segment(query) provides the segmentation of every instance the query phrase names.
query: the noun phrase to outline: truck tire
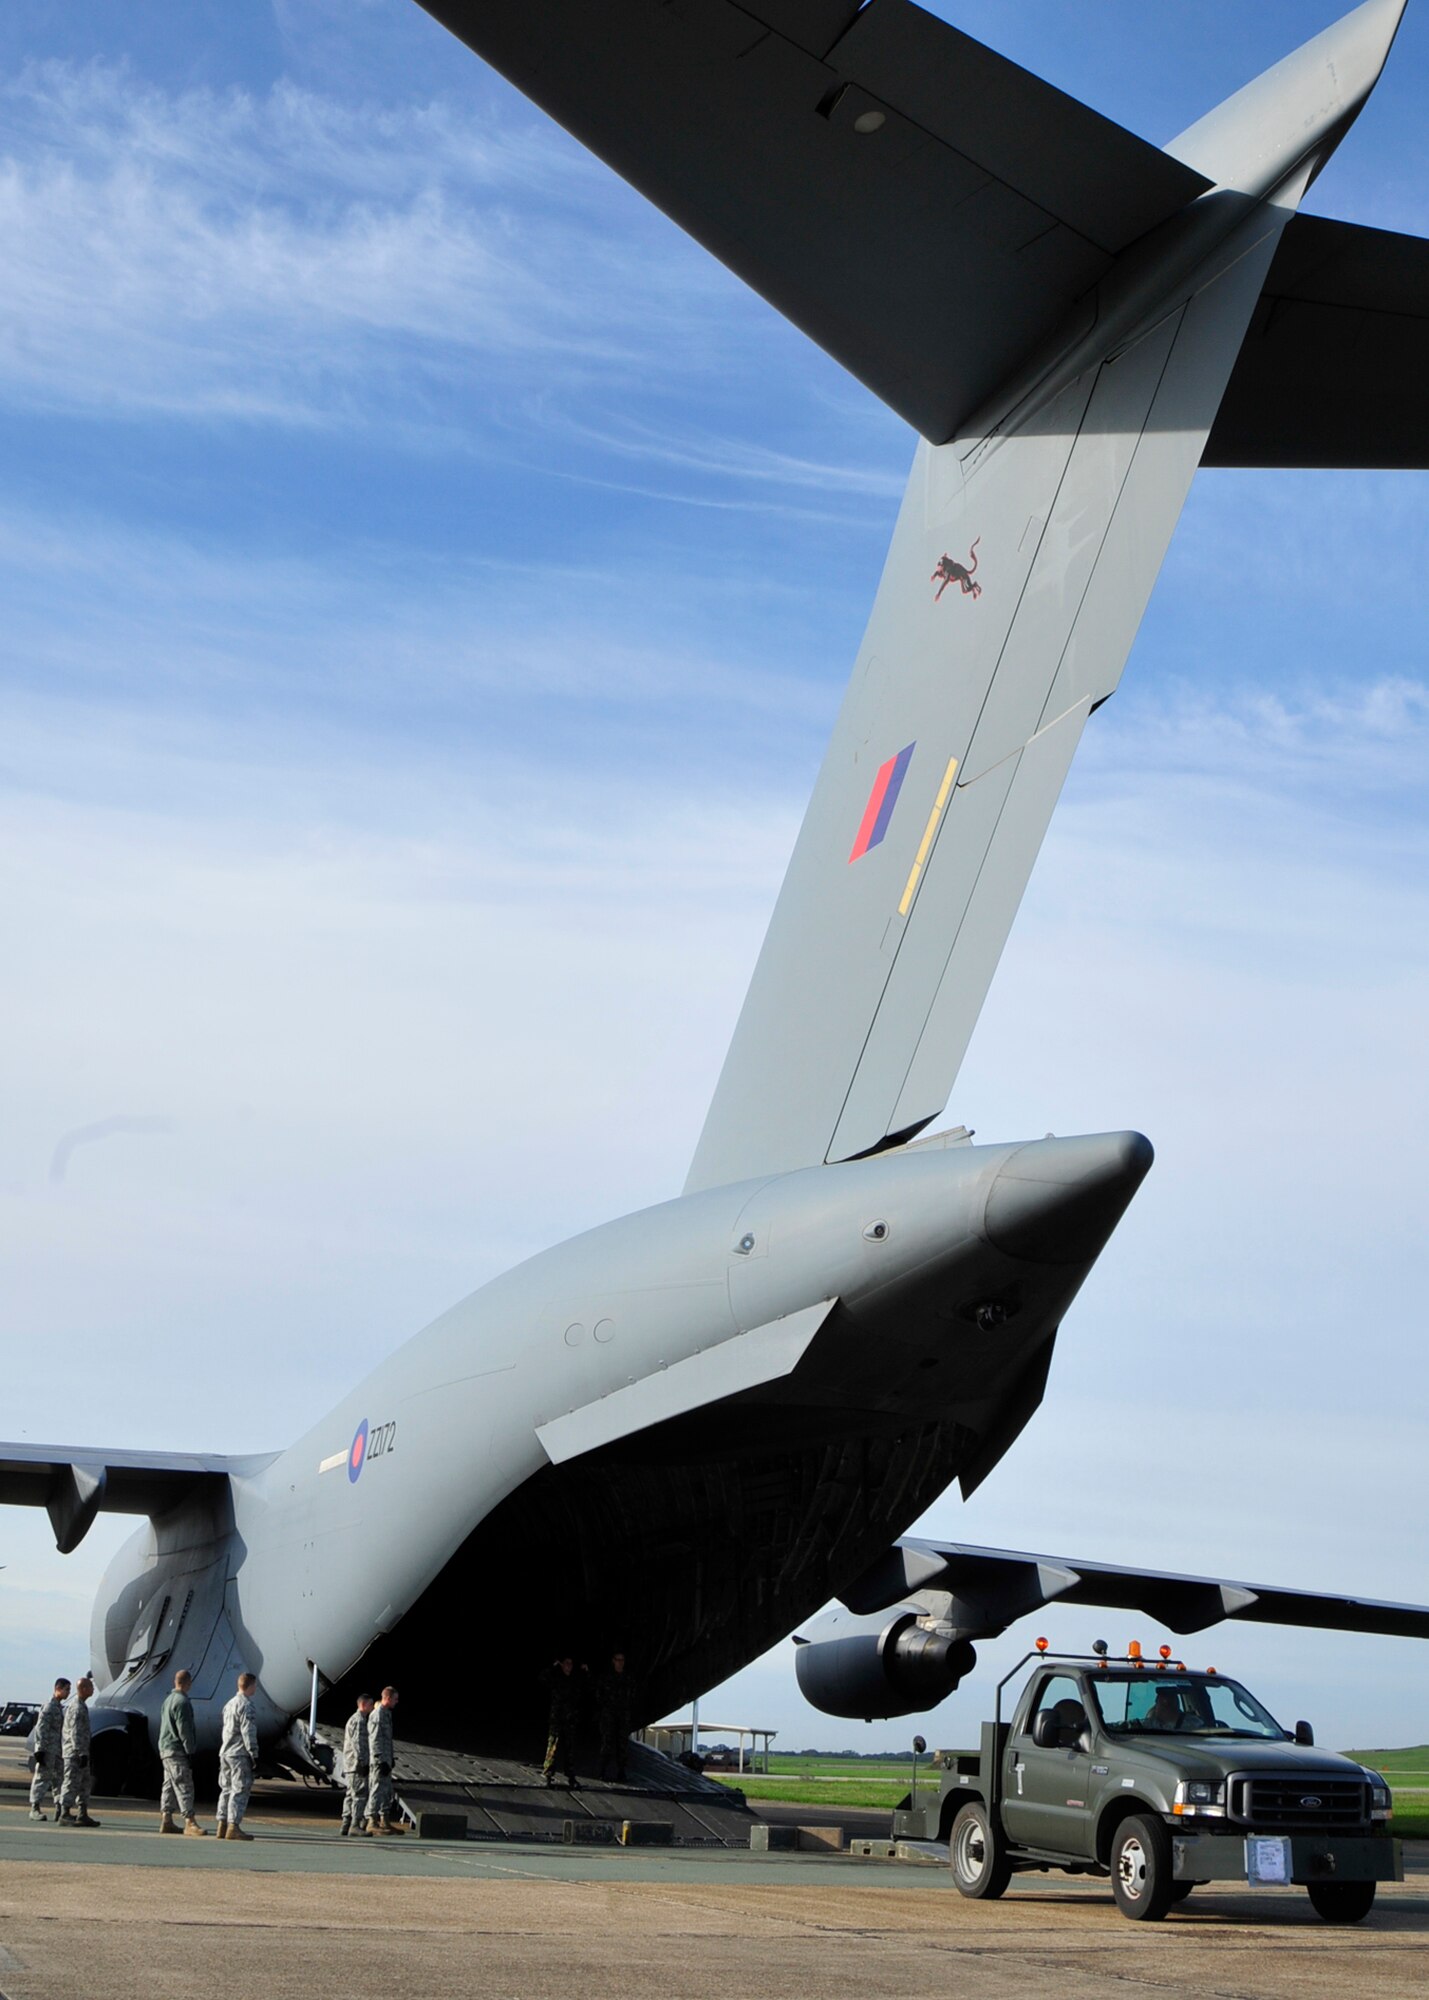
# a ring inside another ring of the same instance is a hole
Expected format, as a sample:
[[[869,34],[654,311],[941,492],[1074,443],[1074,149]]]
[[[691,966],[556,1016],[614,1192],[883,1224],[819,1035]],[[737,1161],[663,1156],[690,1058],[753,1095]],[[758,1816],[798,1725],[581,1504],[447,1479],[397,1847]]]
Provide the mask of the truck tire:
[[[1308,1893],[1312,1906],[1320,1917],[1331,1924],[1351,1924],[1361,1922],[1374,1904],[1377,1884],[1372,1881],[1351,1882],[1316,1882],[1308,1885]]]
[[[1173,1881],[1170,1900],[1172,1905],[1178,1905],[1186,1899],[1197,1885],[1194,1881]]]
[[[960,1894],[971,1899],[992,1899],[1000,1897],[1008,1887],[1012,1872],[1004,1838],[994,1826],[985,1806],[980,1801],[972,1801],[961,1807],[954,1820],[949,1840],[950,1860],[955,1884]]]
[[[1131,1920],[1154,1921],[1164,1918],[1173,1899],[1172,1857],[1169,1837],[1159,1819],[1137,1814],[1123,1821],[1114,1836],[1110,1860],[1113,1894],[1120,1913]]]

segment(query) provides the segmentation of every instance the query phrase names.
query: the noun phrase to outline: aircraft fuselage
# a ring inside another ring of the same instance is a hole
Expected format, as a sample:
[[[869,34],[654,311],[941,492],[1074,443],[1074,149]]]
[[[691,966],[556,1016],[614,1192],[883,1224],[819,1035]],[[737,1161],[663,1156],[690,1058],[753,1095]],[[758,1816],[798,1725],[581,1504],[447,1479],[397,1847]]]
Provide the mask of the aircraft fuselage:
[[[503,1505],[509,1522],[480,1571],[481,1613],[501,1641],[488,1656],[461,1644],[466,1676],[508,1702],[557,1644],[618,1635],[662,1709],[708,1675],[712,1578],[732,1537],[759,1540],[747,1519],[752,1485],[802,1491],[825,1531],[771,1534],[780,1576],[746,1573],[733,1658],[767,1628],[769,1644],[854,1576],[954,1476],[978,1480],[1037,1406],[1056,1325],[1150,1162],[1150,1147],[1134,1134],[995,1147],[939,1143],[698,1193],[619,1219],[539,1255],[466,1298],[396,1352],[294,1445],[252,1476],[231,1480],[231,1519],[195,1502],[145,1527],[118,1556],[102,1593],[94,1637],[112,1678],[101,1705],[148,1712],[162,1698],[170,1658],[194,1661],[202,1732],[208,1738],[239,1666],[259,1672],[271,1734],[307,1706],[314,1661],[326,1686],[361,1672],[431,1681],[430,1649],[452,1648],[473,1541]],[[859,1440],[909,1455],[909,1477],[830,1497],[817,1468]],[[632,1510],[621,1466],[650,1501]],[[680,1557],[658,1553],[678,1518]],[[598,1488],[620,1497],[602,1527]],[[590,1531],[601,1554],[581,1556]]]

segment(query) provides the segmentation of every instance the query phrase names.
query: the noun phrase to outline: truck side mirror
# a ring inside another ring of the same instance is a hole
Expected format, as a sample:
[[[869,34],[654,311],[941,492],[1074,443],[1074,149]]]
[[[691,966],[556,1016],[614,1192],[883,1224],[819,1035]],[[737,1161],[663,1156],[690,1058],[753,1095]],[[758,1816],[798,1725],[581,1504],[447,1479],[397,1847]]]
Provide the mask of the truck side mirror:
[[[1298,1746],[1313,1747],[1315,1740],[1313,1728],[1309,1722],[1302,1719],[1295,1723],[1294,1740]]]
[[[1040,1748],[1058,1748],[1059,1738],[1059,1725],[1056,1717],[1051,1710],[1044,1709],[1038,1712],[1033,1721],[1032,1734],[1034,1745]]]

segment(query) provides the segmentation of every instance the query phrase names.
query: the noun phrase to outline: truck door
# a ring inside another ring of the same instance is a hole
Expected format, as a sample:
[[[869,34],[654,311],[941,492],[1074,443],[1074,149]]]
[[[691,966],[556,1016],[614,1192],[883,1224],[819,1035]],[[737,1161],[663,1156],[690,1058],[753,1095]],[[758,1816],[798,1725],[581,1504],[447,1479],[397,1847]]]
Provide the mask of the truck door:
[[[1090,1768],[1088,1719],[1079,1682],[1072,1674],[1055,1672],[1045,1675],[1009,1738],[1001,1809],[1005,1830],[1012,1843],[1078,1856],[1091,1854],[1089,1799]],[[1041,1712],[1051,1712],[1056,1721],[1056,1747],[1038,1747],[1033,1738],[1034,1719]]]

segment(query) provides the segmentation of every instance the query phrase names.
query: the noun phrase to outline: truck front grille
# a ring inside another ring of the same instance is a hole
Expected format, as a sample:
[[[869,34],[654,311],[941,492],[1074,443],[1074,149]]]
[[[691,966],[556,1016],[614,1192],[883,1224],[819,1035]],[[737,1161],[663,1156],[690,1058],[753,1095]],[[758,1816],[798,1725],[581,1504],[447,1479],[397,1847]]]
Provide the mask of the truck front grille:
[[[1360,1827],[1368,1823],[1370,1802],[1368,1782],[1358,1779],[1309,1777],[1293,1772],[1237,1774],[1229,1780],[1228,1797],[1229,1817],[1248,1825],[1292,1831]]]

